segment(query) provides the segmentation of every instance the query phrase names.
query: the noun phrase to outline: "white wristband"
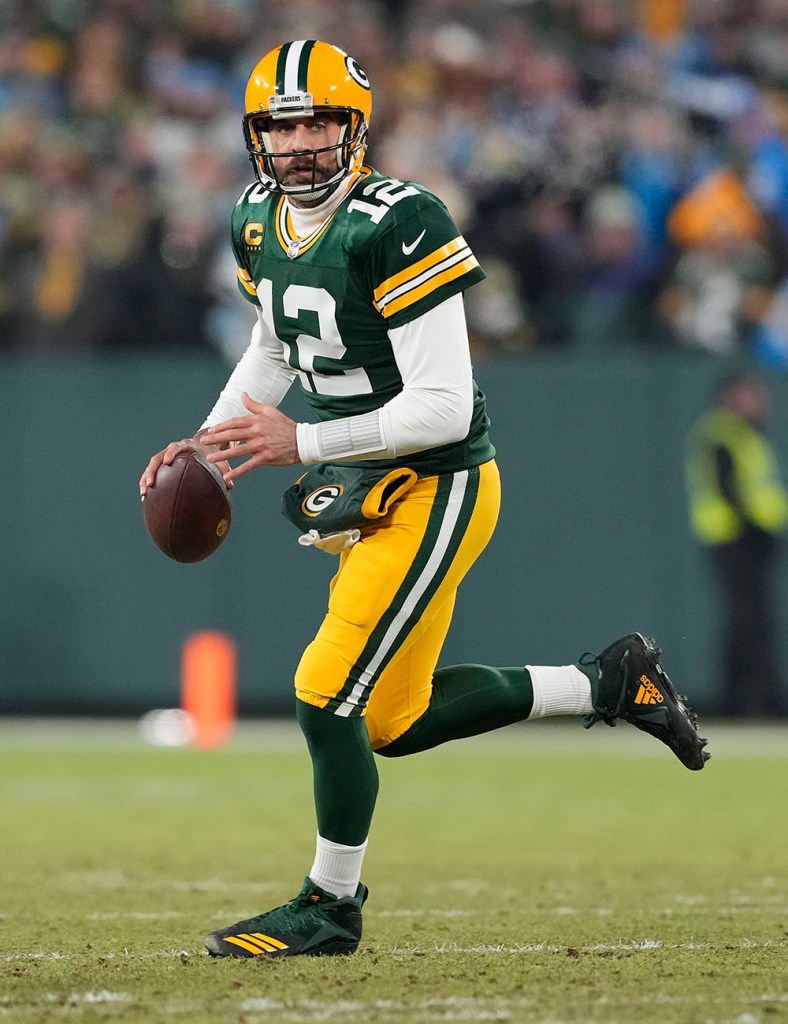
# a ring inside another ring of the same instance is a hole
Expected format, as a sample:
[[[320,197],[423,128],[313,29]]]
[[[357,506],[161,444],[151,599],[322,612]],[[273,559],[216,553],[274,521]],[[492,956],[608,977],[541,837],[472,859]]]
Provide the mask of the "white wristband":
[[[386,445],[381,425],[379,409],[365,414],[317,423],[299,423],[296,428],[297,444],[300,461],[305,464],[346,459],[354,459],[386,452]]]

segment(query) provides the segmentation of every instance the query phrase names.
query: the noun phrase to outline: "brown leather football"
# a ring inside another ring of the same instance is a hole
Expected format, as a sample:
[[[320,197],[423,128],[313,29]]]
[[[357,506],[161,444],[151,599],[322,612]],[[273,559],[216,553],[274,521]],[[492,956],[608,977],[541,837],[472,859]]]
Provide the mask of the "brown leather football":
[[[231,507],[227,488],[217,467],[208,462],[200,452],[185,448],[176,455],[171,465],[162,465],[159,469],[153,486],[149,487],[142,503],[144,522],[153,541],[165,555],[181,563],[197,562],[211,555],[220,545],[228,533],[231,523]]]

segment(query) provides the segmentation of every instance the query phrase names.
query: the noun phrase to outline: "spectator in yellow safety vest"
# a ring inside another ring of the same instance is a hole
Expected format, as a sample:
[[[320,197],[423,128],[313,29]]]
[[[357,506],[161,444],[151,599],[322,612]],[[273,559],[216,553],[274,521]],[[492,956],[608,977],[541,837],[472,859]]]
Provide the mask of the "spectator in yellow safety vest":
[[[723,605],[723,656],[720,711],[728,715],[769,716],[785,714],[788,706],[776,648],[777,614],[776,578],[782,535],[788,523],[788,493],[780,480],[777,459],[762,430],[770,399],[764,382],[743,373],[726,377],[718,391],[715,403],[697,422],[688,437],[686,465],[690,518],[693,530],[708,554]]]

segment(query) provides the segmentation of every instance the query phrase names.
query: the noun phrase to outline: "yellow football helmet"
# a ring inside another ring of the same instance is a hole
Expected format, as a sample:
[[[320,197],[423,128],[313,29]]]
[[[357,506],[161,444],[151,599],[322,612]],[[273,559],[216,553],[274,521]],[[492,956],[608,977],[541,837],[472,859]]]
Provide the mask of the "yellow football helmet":
[[[318,40],[299,40],[285,43],[266,54],[253,69],[245,93],[245,115],[243,123],[246,145],[259,182],[270,191],[300,196],[305,199],[322,199],[335,190],[343,179],[362,165],[366,149],[368,128],[372,106],[371,88],[366,75],[355,60],[337,47]],[[273,158],[293,155],[273,152],[268,128],[273,119],[310,117],[321,112],[338,112],[346,117],[338,144],[311,151],[314,169],[311,183],[288,187],[278,177]],[[337,172],[327,181],[317,181],[315,174],[318,154],[336,150]]]

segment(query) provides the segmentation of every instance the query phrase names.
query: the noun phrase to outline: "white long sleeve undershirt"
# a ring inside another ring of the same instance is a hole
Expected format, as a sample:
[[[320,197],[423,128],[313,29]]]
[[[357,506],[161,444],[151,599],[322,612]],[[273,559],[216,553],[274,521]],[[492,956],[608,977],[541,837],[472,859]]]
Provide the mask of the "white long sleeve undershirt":
[[[462,296],[457,294],[406,325],[388,332],[404,389],[377,411],[318,423],[299,423],[296,428],[299,459],[305,464],[327,461],[395,457],[461,440],[468,434],[473,404],[472,372]],[[282,345],[259,316],[248,348],[237,365],[201,429],[247,413],[240,396],[245,390],[257,402],[279,406],[297,372],[287,364]]]
[[[250,343],[229,378],[212,409],[200,429],[220,423],[227,419],[249,414],[240,397],[246,391],[255,401],[272,406],[279,406],[298,373],[284,361],[281,343],[268,334],[258,309],[258,320],[253,326]]]

